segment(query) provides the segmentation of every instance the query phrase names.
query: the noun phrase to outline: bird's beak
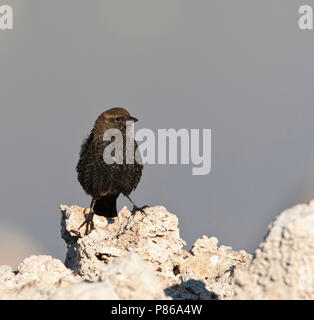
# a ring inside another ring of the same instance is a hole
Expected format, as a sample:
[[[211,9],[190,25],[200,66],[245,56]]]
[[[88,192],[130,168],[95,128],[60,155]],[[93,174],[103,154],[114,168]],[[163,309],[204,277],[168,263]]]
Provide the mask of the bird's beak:
[[[126,119],[129,121],[137,122],[139,120],[137,118],[130,116]]]

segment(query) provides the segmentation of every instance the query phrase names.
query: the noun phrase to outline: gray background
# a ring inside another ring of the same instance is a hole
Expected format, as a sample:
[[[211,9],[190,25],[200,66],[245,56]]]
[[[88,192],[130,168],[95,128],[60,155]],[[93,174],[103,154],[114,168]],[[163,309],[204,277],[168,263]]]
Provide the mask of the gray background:
[[[34,0],[21,1],[1,0],[0,4],[12,4],[14,12],[14,30],[0,32],[0,103],[1,107],[0,128],[0,192],[1,196],[0,231],[0,263],[14,265],[30,254],[48,254],[64,259],[66,247],[60,236],[60,214],[58,208],[60,203],[88,206],[90,201],[77,182],[75,168],[82,139],[88,134],[96,117],[110,106],[124,105],[139,120],[135,128],[212,128],[212,172],[206,176],[191,176],[192,167],[187,165],[150,165],[145,167],[143,178],[133,197],[138,204],[163,205],[179,216],[181,236],[191,245],[202,234],[219,237],[220,243],[252,252],[265,235],[267,225],[273,217],[289,206],[314,198],[314,169],[313,124],[314,32],[298,30],[299,7],[304,1],[269,0],[257,1],[160,0],[102,1],[56,0],[52,1]],[[119,208],[129,203],[120,197]]]

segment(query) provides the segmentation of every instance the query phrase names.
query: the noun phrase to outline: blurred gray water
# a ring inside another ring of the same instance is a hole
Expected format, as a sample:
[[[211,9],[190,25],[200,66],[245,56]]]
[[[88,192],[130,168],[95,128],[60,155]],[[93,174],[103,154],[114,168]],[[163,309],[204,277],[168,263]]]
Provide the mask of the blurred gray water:
[[[218,237],[219,242],[237,249],[254,250],[265,234],[267,225],[273,217],[289,206],[314,198],[314,108],[313,104],[314,54],[314,32],[298,30],[298,8],[304,1],[268,0],[260,1],[154,0],[64,1],[30,0],[26,1],[0,0],[0,4],[11,4],[14,11],[14,30],[0,31],[0,148],[1,152],[0,179],[1,206],[0,221],[2,230],[10,230],[11,236],[2,236],[0,263],[7,263],[9,253],[18,261],[27,255],[21,242],[10,239],[21,232],[35,245],[31,250],[34,254],[45,253],[64,259],[66,247],[60,236],[60,215],[58,209],[60,203],[88,206],[90,201],[77,182],[75,169],[81,142],[88,133],[98,115],[111,106],[124,105],[139,121],[135,128],[188,128],[212,128],[212,172],[206,176],[192,176],[192,165],[147,165],[142,180],[133,196],[138,204],[163,205],[179,216],[181,235],[190,245],[203,234]],[[125,199],[119,198],[119,208],[128,203]]]

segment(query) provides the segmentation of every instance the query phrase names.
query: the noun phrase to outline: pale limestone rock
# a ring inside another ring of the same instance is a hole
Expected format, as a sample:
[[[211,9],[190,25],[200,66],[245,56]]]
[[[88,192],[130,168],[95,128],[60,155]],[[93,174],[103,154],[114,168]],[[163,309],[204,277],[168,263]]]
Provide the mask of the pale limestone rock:
[[[314,273],[314,200],[309,205],[303,204],[295,206],[281,213],[269,226],[269,231],[264,240],[255,252],[252,262],[235,276],[235,289],[236,299],[314,299],[314,289],[313,285]]]
[[[78,282],[78,278],[73,275],[72,271],[66,268],[61,261],[50,256],[40,255],[42,256],[31,256],[23,260],[23,261],[18,267],[16,272],[6,273],[6,278],[0,277],[0,299],[47,299],[51,293],[59,287],[65,286],[70,283]]]
[[[1,278],[0,283],[0,299],[23,299],[27,300],[31,299],[76,300],[109,300],[134,299],[138,300],[151,299],[167,299],[162,286],[160,282],[157,278],[151,266],[143,261],[137,253],[129,253],[120,258],[114,260],[105,267],[101,276],[96,282],[88,282],[79,277],[74,277],[71,271],[64,266],[60,261],[49,256],[32,256],[24,260],[19,266],[16,274],[8,270],[5,271],[6,277]],[[6,272],[11,272],[9,277]]]
[[[7,265],[3,265],[1,266],[0,267],[0,276],[5,273],[8,272],[13,272],[13,270],[11,266]]]
[[[134,215],[124,207],[115,218],[107,219],[103,217],[96,216],[94,220],[95,229],[88,235],[84,237],[83,230],[77,230],[84,220],[84,216],[88,211],[76,206],[68,207],[62,204],[62,238],[67,242],[68,246],[66,265],[82,278],[95,281],[103,274],[107,263],[130,252],[138,253],[142,259],[152,266],[168,295],[181,299],[198,299],[227,298],[233,296],[233,290],[232,285],[234,272],[241,268],[251,257],[245,251],[237,252],[226,246],[217,247],[218,239],[204,236],[196,241],[190,252],[183,250],[185,243],[180,237],[177,217],[169,212],[162,206],[158,206],[145,209],[145,213],[138,212]]]
[[[121,210],[117,218],[109,219],[107,225],[101,221],[106,218],[96,216],[94,221],[95,229],[88,235],[78,239],[77,235],[78,228],[83,220],[83,209],[78,210],[76,206],[69,207],[61,206],[63,220],[62,223],[62,236],[69,246],[66,261],[66,265],[70,267],[78,274],[84,278],[91,280],[96,280],[103,270],[108,262],[131,251],[137,253],[146,261],[152,264],[155,270],[162,274],[161,278],[166,278],[176,284],[176,279],[173,273],[173,269],[178,263],[184,242],[179,236],[178,221],[176,216],[168,212],[165,208],[161,206],[145,209],[146,213],[138,212],[134,215],[125,208]],[[73,219],[72,216],[79,216]]]
[[[137,253],[128,253],[122,257],[112,260],[104,269],[101,275],[97,281],[92,283],[84,281],[80,283],[58,290],[48,298],[53,299],[80,299],[78,300],[86,299],[109,300],[123,299],[134,300],[151,300],[155,299],[162,300],[166,299],[166,297],[160,282],[157,278],[151,266],[143,261],[143,260]]]
[[[177,217],[167,211],[164,207],[160,206],[145,209],[145,213],[137,212],[134,216],[125,208],[121,210],[116,218],[107,219],[103,217],[95,216],[94,223],[96,228],[88,235],[84,236],[84,228],[78,230],[89,210],[75,206],[61,206],[62,217],[61,222],[61,233],[68,246],[67,255],[65,265],[60,261],[49,256],[32,256],[24,260],[18,267],[16,272],[7,266],[0,267],[0,299],[162,299],[230,299],[234,296],[233,285],[234,276],[252,258],[245,251],[235,252],[231,247],[223,246],[218,247],[218,240],[213,237],[209,238],[205,236],[197,240],[189,252],[183,249],[185,242],[180,238]],[[285,239],[290,237],[290,233],[285,230]],[[279,277],[274,271],[271,277]],[[294,247],[299,250],[300,246],[296,243]],[[290,258],[287,252],[285,260]]]
[[[200,239],[198,239],[192,247],[191,253],[180,265],[180,270],[183,272],[189,270],[198,275],[206,279],[210,282],[223,275],[227,272],[232,273],[237,267],[241,267],[250,259],[250,255],[244,251],[240,252],[233,251],[231,247],[222,246],[218,248],[218,240],[213,237],[209,238],[205,235]]]
[[[39,281],[54,284],[61,278],[65,276],[71,276],[72,274],[71,270],[67,269],[61,261],[57,259],[55,259],[50,256],[42,255],[37,256],[31,256],[23,260],[23,261],[17,268],[18,273],[17,277],[26,281],[34,281],[32,280]]]
[[[15,274],[11,266],[7,265],[3,265],[1,266],[0,267],[0,283],[1,285],[1,281],[7,281],[11,279],[15,276]]]
[[[139,255],[135,253],[129,253],[121,257],[117,258],[111,261],[102,273],[100,277],[100,281],[110,281],[113,285],[120,299],[130,299],[145,300],[166,299],[166,297],[161,283],[154,272],[152,265],[145,263]]]
[[[49,299],[54,300],[118,300],[120,299],[116,292],[114,287],[111,283],[107,281],[97,282],[92,283],[84,281],[73,285],[68,287],[57,290],[49,296]]]
[[[218,241],[215,237],[208,238],[207,236],[203,236],[200,240],[199,238],[192,247],[191,251],[185,257],[178,266],[182,277],[183,285],[186,289],[188,283],[189,284],[187,295],[192,290],[196,293],[194,298],[205,299],[221,299],[233,297],[233,281],[234,273],[240,269],[250,260],[251,256],[244,251],[240,252],[233,251],[231,247],[222,246],[218,247]],[[181,296],[175,295],[178,300],[180,298],[185,299],[192,299],[193,297],[186,296],[186,293],[182,292]],[[207,296],[206,294],[203,289],[207,290]]]

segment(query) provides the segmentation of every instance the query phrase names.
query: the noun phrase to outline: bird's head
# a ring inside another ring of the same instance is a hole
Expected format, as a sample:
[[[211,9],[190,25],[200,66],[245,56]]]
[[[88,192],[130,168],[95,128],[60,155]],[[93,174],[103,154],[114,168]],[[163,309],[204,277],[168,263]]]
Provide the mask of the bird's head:
[[[95,123],[94,128],[94,132],[96,132],[99,134],[104,134],[104,132],[108,129],[117,129],[123,132],[126,130],[126,126],[127,122],[131,121],[135,122],[139,120],[131,116],[127,110],[121,107],[114,107],[100,114]]]

